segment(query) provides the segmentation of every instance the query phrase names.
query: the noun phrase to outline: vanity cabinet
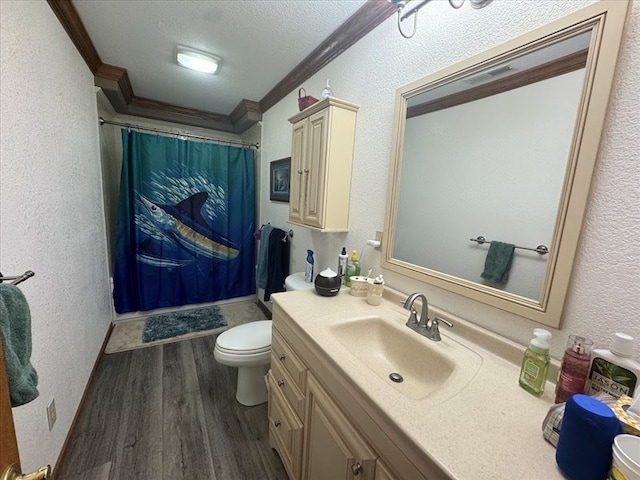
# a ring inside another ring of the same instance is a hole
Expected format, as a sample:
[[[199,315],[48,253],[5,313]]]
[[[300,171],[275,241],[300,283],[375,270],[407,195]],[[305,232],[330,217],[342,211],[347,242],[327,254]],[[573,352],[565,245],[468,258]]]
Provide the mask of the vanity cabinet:
[[[309,354],[289,328],[286,317],[275,304],[273,318],[271,369],[269,375],[269,402],[268,411],[270,444],[279,454],[291,480],[398,480],[403,477],[418,480],[428,480],[411,466],[398,465],[381,458],[380,452],[388,452],[390,445],[387,438],[376,447],[362,432],[337,399],[345,400],[344,392],[334,392],[320,380],[314,370],[320,363]],[[397,463],[402,459],[394,454],[393,458]],[[347,400],[353,407],[354,401]],[[403,474],[394,474],[394,470]]]
[[[374,480],[376,461],[376,454],[351,424],[330,397],[313,376],[309,374],[307,382],[308,390],[307,417],[305,441],[306,448],[305,453],[303,478],[307,480],[349,480],[353,479]]]
[[[280,333],[274,328],[272,336],[271,370],[268,376],[269,390],[268,409],[269,431],[269,439],[271,447],[277,450],[291,480],[300,478],[300,473],[302,462],[303,434],[303,421],[305,414],[306,367],[293,350],[282,337]]]
[[[292,141],[289,216],[289,222],[321,231],[332,232],[343,232],[348,230],[348,219],[350,198],[351,176],[355,134],[356,113],[359,107],[353,104],[330,96],[288,119],[293,125]]]

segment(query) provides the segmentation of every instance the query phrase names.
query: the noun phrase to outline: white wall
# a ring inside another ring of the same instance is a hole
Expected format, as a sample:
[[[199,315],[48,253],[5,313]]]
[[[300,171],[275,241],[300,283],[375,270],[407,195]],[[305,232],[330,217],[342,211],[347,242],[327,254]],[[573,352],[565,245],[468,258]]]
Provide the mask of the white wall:
[[[535,2],[502,0],[493,2],[483,10],[473,10],[468,4],[456,11],[444,1],[432,2],[421,10],[416,35],[407,41],[397,31],[395,17],[390,18],[304,84],[306,91],[317,97],[329,77],[335,96],[361,105],[358,113],[350,212],[350,230],[348,234],[320,234],[296,227],[292,246],[292,271],[303,271],[305,249],[316,250],[318,268],[336,267],[338,254],[342,245],[360,250],[366,241],[384,226],[395,91],[398,87],[564,16],[592,2],[587,1]],[[637,93],[640,88],[640,2],[634,2],[620,61],[591,195],[564,315],[562,331],[554,330],[553,356],[560,357],[568,335],[574,333],[592,338],[597,346],[608,346],[612,332],[623,331],[638,338],[636,352],[640,354],[640,243],[640,171],[638,160],[640,149],[640,101]],[[527,343],[535,323],[511,314],[386,271],[386,282],[405,292],[424,291],[433,304],[523,344]],[[291,155],[291,126],[286,119],[297,112],[296,93],[292,93],[264,114],[262,177],[268,178],[269,161]],[[267,185],[263,180],[261,221],[286,225],[287,206],[269,201]],[[367,247],[363,269],[379,260],[379,254]]]
[[[31,359],[39,375],[39,398],[13,410],[24,471],[32,471],[46,463],[55,464],[111,320],[111,307],[108,277],[95,94],[92,75],[47,3],[43,1],[3,1],[0,10],[1,28],[1,70],[0,93],[1,114],[0,245],[0,268],[5,275],[18,274],[30,268],[37,275],[20,286],[30,304],[33,336],[33,353]],[[47,426],[46,406],[55,398],[58,421],[50,433]]]

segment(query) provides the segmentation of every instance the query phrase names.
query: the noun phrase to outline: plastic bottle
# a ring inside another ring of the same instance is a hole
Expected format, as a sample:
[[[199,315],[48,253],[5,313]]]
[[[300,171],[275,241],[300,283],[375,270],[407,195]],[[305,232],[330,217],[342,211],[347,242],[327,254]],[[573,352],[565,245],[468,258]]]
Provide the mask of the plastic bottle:
[[[360,275],[360,265],[358,260],[357,251],[352,249],[351,260],[347,267],[345,282],[346,286],[350,287],[351,282],[350,281],[350,277]]]
[[[611,349],[594,349],[585,392],[589,395],[594,395],[601,391],[605,392],[618,399],[623,394],[633,397],[640,377],[640,363],[632,358],[634,345],[634,337],[621,333],[616,333],[613,338]]]
[[[314,259],[312,250],[307,250],[307,255],[305,265],[305,281],[309,283],[313,281]]]
[[[341,279],[341,284],[344,285],[345,283],[345,276],[347,271],[348,263],[348,256],[346,251],[346,247],[343,247],[341,252],[338,258],[338,274]]]
[[[539,328],[533,330],[534,337],[531,340],[524,354],[519,380],[520,386],[529,392],[539,397],[544,391],[550,359],[549,354],[549,341],[552,335],[549,331]]]
[[[332,91],[330,85],[329,86],[329,81],[327,78],[326,87],[322,90],[321,95],[321,99],[324,99],[329,97],[330,96],[331,96]]]
[[[565,350],[559,375],[556,385],[555,398],[555,403],[559,403],[566,402],[572,395],[580,393],[581,395],[585,390],[585,383],[588,376],[591,357],[591,352],[593,345],[592,341],[581,336],[569,335],[567,346]]]

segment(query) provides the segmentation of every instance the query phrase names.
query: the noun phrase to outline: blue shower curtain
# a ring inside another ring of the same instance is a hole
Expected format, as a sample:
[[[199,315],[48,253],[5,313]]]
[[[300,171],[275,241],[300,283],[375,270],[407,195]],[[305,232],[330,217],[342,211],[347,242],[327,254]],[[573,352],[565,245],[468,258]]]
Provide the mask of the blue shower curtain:
[[[253,151],[249,149],[179,139],[122,129],[123,156],[114,267],[114,302],[116,311],[120,313],[207,302],[255,294],[254,260],[255,200],[255,167]]]

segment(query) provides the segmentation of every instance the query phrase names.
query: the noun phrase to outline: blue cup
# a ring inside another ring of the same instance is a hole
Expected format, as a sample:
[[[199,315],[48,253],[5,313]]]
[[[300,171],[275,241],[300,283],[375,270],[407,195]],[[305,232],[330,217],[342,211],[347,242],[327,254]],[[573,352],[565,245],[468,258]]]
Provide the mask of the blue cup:
[[[556,462],[565,477],[571,480],[601,480],[606,478],[612,461],[612,445],[615,436],[621,433],[621,426],[612,409],[602,402],[592,397],[581,394],[575,394],[566,403],[565,411],[560,431],[556,454]]]

